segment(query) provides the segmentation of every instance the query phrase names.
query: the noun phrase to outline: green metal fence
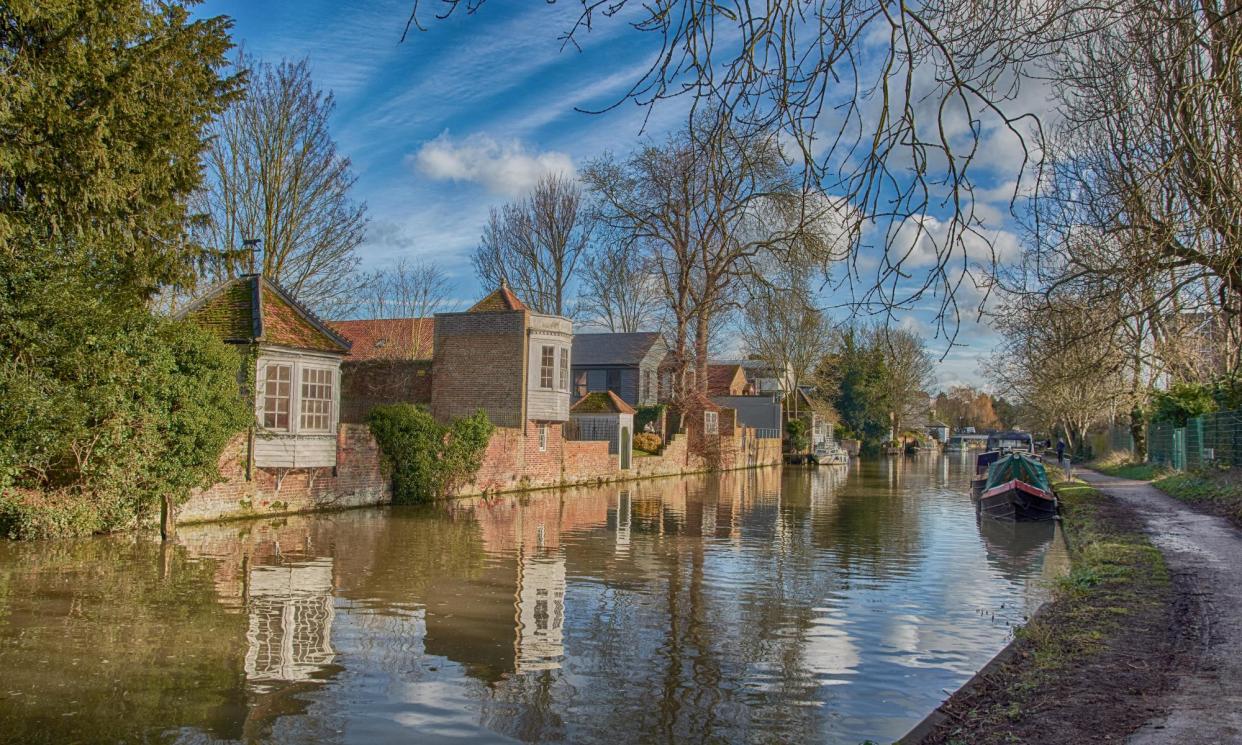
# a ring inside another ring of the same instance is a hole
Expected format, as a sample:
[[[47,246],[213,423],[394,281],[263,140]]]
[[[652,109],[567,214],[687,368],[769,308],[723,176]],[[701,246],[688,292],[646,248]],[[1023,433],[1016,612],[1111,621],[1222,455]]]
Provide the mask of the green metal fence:
[[[1180,470],[1217,465],[1242,466],[1242,409],[1203,415],[1190,419],[1185,427],[1178,427],[1170,423],[1156,423],[1148,426],[1148,461]]]

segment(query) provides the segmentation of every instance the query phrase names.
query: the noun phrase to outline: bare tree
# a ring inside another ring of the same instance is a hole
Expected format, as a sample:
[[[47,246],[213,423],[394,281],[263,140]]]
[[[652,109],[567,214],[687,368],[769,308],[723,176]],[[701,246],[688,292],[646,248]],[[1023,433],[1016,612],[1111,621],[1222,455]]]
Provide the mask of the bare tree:
[[[422,322],[439,312],[451,310],[448,300],[450,291],[449,277],[437,266],[425,261],[412,262],[403,257],[390,269],[378,270],[367,276],[360,302],[363,311],[369,318],[384,319],[408,319],[412,325],[411,336],[413,347],[410,351],[415,360],[430,356],[431,349],[423,347],[430,342],[419,332]]]
[[[774,369],[787,371],[793,386],[792,411],[797,416],[799,406],[797,391],[803,386],[813,382],[816,369],[831,348],[831,330],[826,318],[815,306],[805,278],[800,276],[794,270],[784,286],[760,285],[754,289],[742,315],[742,338],[752,355],[765,362]]]
[[[578,0],[579,14],[561,38],[571,46],[603,24],[624,24],[660,50],[613,107],[630,101],[650,108],[670,99],[690,99],[691,125],[709,142],[719,143],[721,130],[762,139],[779,133],[806,166],[806,181],[841,198],[875,222],[884,249],[872,277],[863,277],[858,262],[847,275],[855,304],[902,308],[934,297],[943,331],[956,334],[961,267],[969,257],[990,272],[997,264],[992,230],[985,229],[983,211],[976,209],[977,173],[997,165],[986,146],[992,137],[1013,138],[1022,148],[1007,172],[1016,199],[1028,177],[1031,153],[1042,132],[1032,105],[1046,79],[1047,63],[1078,30],[1069,25],[1082,14],[1105,26],[1125,16],[1136,0],[928,0],[920,3],[901,0],[730,0],[702,3],[683,0]],[[478,10],[485,0],[435,2],[437,19]],[[922,248],[918,255],[900,247],[905,224],[915,226]],[[422,28],[426,4],[413,0],[405,29]],[[941,230],[925,230],[924,216],[937,213]]]
[[[596,248],[585,257],[581,274],[581,285],[577,301],[577,315],[579,319],[605,328],[612,332],[630,333],[642,330],[658,318],[660,307],[660,295],[656,277],[648,267],[640,249],[634,242],[624,237],[615,241],[599,241]]]
[[[352,201],[349,194],[355,180],[349,159],[338,154],[327,125],[334,106],[333,96],[315,88],[307,60],[272,65],[241,56],[237,64],[248,72],[248,91],[211,125],[212,140],[204,156],[205,184],[191,204],[203,216],[195,235],[212,253],[200,269],[203,279],[217,280],[256,270],[274,279],[304,303],[326,315],[339,316],[347,312],[359,285],[357,246],[364,239],[366,205]],[[244,250],[243,241],[258,239],[257,250]]]
[[[540,179],[529,196],[498,209],[492,209],[472,260],[477,275],[486,287],[497,286],[504,280],[537,312],[564,316],[569,310],[569,289],[577,264],[590,243],[592,229],[580,187],[569,176],[549,173]]]
[[[683,130],[659,146],[647,145],[622,162],[607,156],[588,165],[583,176],[599,199],[601,219],[611,228],[622,233],[645,251],[647,264],[657,277],[669,322],[670,343],[680,387],[684,388],[692,364],[697,391],[706,391],[708,350],[717,318],[738,306],[745,286],[767,282],[763,267],[773,259],[802,263],[804,272],[825,268],[839,248],[839,235],[830,235],[828,215],[838,205],[806,190],[787,165],[775,140],[730,139],[727,143],[704,143],[690,130]]]

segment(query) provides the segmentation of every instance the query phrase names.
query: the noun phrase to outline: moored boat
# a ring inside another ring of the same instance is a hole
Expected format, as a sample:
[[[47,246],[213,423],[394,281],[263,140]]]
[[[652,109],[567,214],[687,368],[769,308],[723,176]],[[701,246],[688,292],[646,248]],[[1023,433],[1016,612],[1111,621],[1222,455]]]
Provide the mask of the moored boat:
[[[1001,457],[989,466],[987,479],[979,498],[979,511],[985,516],[1002,520],[1027,521],[1054,519],[1057,512],[1057,502],[1055,494],[1052,490],[1043,464],[1031,456],[1016,452]]]

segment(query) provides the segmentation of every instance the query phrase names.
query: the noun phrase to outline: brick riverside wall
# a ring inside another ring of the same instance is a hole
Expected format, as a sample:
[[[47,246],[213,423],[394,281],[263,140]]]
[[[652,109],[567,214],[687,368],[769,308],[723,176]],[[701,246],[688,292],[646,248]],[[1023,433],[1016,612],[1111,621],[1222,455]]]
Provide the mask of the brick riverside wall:
[[[523,427],[523,397],[526,384],[524,362],[526,343],[526,313],[519,311],[438,314],[435,319],[431,412],[441,422],[471,414],[480,409],[484,410],[493,424],[499,427]]]
[[[254,469],[252,481],[245,481],[246,435],[242,434],[233,439],[221,457],[220,466],[221,483],[195,493],[178,508],[177,521],[181,523],[382,504],[391,500],[390,479],[382,472],[378,447],[367,426],[341,423],[337,438],[337,465],[335,477],[331,468],[291,469],[278,481],[279,472],[274,469]]]
[[[341,406],[340,421],[351,423],[365,423],[370,412],[377,405],[403,402],[430,405],[432,392],[432,366],[429,360],[362,360],[352,361],[347,358],[341,365]]]

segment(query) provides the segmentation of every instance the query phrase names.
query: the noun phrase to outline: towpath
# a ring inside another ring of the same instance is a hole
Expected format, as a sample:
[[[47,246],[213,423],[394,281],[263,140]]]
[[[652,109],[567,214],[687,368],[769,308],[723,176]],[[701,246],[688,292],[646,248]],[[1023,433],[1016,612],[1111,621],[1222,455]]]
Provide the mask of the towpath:
[[[1083,469],[1074,474],[1095,487],[1131,506],[1145,519],[1147,532],[1165,557],[1173,579],[1175,592],[1185,608],[1185,638],[1189,648],[1174,672],[1174,683],[1166,694],[1168,715],[1149,721],[1127,741],[1133,745],[1188,745],[1226,743],[1242,743],[1242,535],[1222,518],[1201,514],[1144,482],[1110,477]]]

